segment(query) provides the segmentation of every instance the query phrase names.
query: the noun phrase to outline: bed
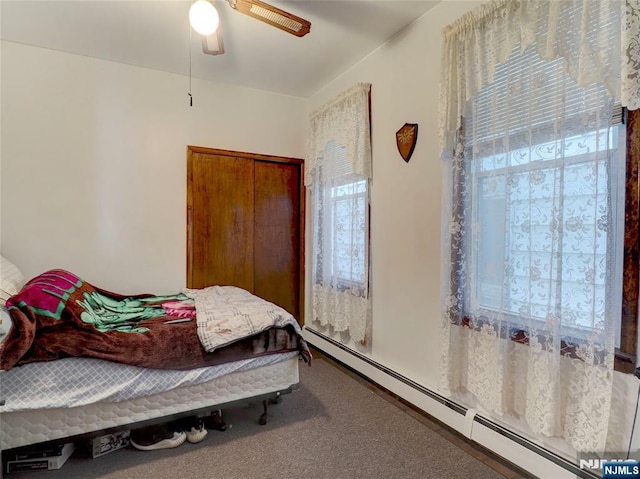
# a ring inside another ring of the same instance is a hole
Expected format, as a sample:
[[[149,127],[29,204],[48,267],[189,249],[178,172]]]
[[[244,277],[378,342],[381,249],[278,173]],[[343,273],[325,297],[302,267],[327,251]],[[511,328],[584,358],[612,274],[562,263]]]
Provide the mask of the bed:
[[[300,360],[310,364],[311,356],[295,318],[279,307],[238,288],[217,286],[200,290],[188,290],[169,296],[123,295],[101,289],[65,270],[51,270],[33,278],[7,300],[3,311],[6,334],[0,346],[0,449],[4,451],[53,441],[57,442],[149,425],[185,416],[203,415],[239,402],[262,402],[264,408],[259,422],[265,423],[268,400],[276,400],[297,387]]]

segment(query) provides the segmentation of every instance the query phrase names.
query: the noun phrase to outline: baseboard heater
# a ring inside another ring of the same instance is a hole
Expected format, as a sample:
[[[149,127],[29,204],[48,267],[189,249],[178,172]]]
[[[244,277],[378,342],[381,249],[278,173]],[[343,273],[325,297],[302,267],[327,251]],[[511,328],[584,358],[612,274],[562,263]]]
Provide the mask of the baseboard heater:
[[[460,414],[465,416],[467,408],[427,388],[360,353],[329,337],[307,326],[304,330],[319,337],[323,340],[379,370]],[[575,464],[550,451],[545,449],[508,429],[476,413],[473,420],[512,441],[532,451],[568,471],[577,477],[587,479],[601,479],[599,476],[586,469],[581,469]],[[339,360],[316,345],[312,346],[350,370],[370,381],[365,375]]]

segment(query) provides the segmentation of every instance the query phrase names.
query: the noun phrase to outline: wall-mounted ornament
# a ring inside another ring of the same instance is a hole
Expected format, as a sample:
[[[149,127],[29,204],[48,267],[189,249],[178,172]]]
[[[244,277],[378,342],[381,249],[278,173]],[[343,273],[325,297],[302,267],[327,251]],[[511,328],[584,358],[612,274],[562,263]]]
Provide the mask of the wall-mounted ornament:
[[[396,143],[400,154],[404,160],[408,163],[413,153],[417,141],[418,129],[418,124],[405,123],[396,133]]]

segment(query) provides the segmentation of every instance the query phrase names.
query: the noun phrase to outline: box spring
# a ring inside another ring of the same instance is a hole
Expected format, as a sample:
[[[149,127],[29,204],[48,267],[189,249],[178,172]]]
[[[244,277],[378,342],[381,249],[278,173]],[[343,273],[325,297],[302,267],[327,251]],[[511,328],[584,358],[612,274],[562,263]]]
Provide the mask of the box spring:
[[[4,450],[121,427],[127,425],[180,414],[198,410],[213,409],[217,406],[241,400],[256,398],[270,394],[288,390],[299,383],[298,368],[299,359],[295,357],[284,361],[244,371],[236,371],[204,383],[178,388],[152,395],[119,402],[100,402],[78,407],[7,412],[0,415],[0,448]]]

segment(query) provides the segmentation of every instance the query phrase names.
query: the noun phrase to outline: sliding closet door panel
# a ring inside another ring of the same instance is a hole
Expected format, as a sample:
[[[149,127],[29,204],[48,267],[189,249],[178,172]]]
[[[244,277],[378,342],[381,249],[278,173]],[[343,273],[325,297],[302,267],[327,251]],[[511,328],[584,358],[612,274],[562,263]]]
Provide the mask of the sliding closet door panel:
[[[255,161],[255,237],[254,280],[255,294],[283,307],[301,321],[300,310],[300,225],[300,202],[301,166],[297,164]]]
[[[254,287],[254,160],[222,155],[193,152],[190,151],[188,165],[188,272],[188,286],[192,288],[201,288],[213,285],[231,285],[252,291]]]

